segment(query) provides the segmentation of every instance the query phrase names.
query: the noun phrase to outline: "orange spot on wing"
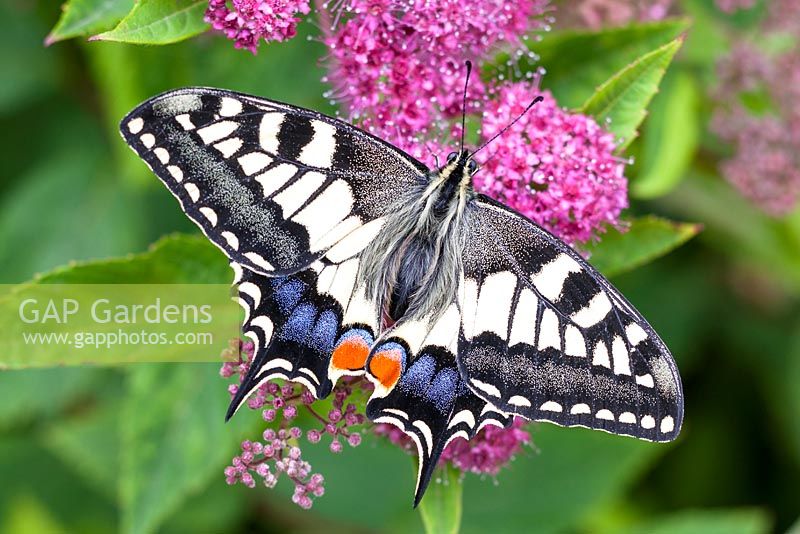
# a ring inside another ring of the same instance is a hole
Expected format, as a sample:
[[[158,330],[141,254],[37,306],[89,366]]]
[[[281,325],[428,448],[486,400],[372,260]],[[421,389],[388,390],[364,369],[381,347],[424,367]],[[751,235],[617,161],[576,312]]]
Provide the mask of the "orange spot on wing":
[[[402,372],[402,355],[399,350],[386,350],[377,352],[372,356],[369,366],[369,372],[386,388],[391,390],[397,382]]]
[[[333,352],[332,357],[332,363],[334,367],[344,370],[359,370],[364,368],[369,352],[369,347],[365,341],[359,336],[353,336],[342,341]]]

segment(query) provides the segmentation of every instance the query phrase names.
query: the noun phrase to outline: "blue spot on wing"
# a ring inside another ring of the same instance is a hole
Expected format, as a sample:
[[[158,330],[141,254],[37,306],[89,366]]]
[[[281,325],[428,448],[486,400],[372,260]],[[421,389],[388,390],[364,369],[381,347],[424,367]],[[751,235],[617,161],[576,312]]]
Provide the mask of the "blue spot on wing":
[[[438,410],[443,413],[447,413],[451,409],[459,388],[460,380],[458,372],[453,368],[445,368],[438,373],[430,384],[426,392],[426,396],[431,403],[435,405]]]
[[[286,278],[283,283],[276,285],[272,298],[277,303],[281,313],[286,314],[290,313],[297,304],[305,292],[306,284],[297,279],[292,279]]]
[[[303,343],[306,339],[313,326],[317,311],[316,307],[309,303],[304,303],[296,307],[289,317],[281,330],[280,335],[281,339]]]
[[[313,349],[322,354],[330,354],[333,349],[334,340],[339,327],[339,321],[337,316],[332,310],[328,310],[321,313],[315,324],[307,344]]]
[[[432,355],[426,354],[414,361],[414,362],[400,380],[399,387],[405,391],[418,396],[423,396],[434,374],[436,365]]]

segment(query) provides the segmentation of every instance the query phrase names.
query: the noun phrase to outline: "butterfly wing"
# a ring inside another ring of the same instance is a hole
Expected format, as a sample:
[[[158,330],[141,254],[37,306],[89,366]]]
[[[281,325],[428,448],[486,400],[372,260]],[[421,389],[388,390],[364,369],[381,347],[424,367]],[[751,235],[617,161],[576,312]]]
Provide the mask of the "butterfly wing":
[[[683,417],[683,396],[677,368],[666,346],[645,320],[617,290],[571,248],[524,217],[480,194],[470,207],[468,222],[470,239],[464,252],[464,306],[461,337],[458,346],[458,362],[462,378],[477,395],[504,411],[534,420],[547,421],[566,426],[582,426],[654,441],[670,441],[678,435]]]
[[[280,378],[301,383],[317,398],[326,397],[340,376],[361,376],[370,349],[378,333],[379,317],[377,301],[366,298],[365,287],[357,281],[359,253],[367,243],[371,230],[370,225],[380,225],[383,220],[379,218],[354,231],[334,246],[308,269],[282,277],[269,277],[232,263],[241,304],[245,311],[243,334],[254,343],[254,356],[250,367],[230,405],[227,417],[231,417],[258,386],[271,379]]]
[[[457,437],[471,439],[480,429],[489,424],[506,427],[510,422],[509,416],[472,393],[460,376],[456,358],[461,313],[458,304],[454,301],[438,320],[414,320],[400,323],[381,337],[372,349],[366,367],[367,375],[376,388],[367,405],[367,416],[375,422],[392,424],[408,435],[417,446],[419,465],[414,505],[418,504],[429,482],[441,454],[448,443]]]
[[[124,139],[176,196],[185,212],[231,260],[256,273],[285,276],[308,267],[344,236],[385,214],[397,197],[424,177],[428,170],[419,162],[386,143],[343,122],[305,109],[224,90],[197,88],[189,88],[166,92],[141,104],[122,120],[120,127]]]

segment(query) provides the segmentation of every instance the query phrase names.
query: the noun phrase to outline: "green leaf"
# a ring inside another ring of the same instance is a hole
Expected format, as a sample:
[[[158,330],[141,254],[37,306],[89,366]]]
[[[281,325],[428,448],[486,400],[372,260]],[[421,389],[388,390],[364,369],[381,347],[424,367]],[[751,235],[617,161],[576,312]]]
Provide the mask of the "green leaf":
[[[0,485],[0,532],[17,533],[21,532],[42,533],[50,531],[35,528],[32,523],[27,525],[32,530],[4,530],[5,522],[12,516],[21,496],[30,496],[47,509],[47,515],[55,522],[64,527],[67,532],[104,533],[116,530],[116,510],[113,502],[87,484],[71,470],[69,466],[58,460],[42,447],[34,435],[19,430],[14,433],[4,434],[0,440],[0,476],[5,483]]]
[[[41,38],[47,28],[41,24],[36,11],[30,2],[0,2],[0,48],[3,52],[0,56],[0,72],[4,73],[3,80],[0,84],[0,115],[19,113],[19,117],[25,116],[37,125],[36,136],[40,135],[48,119],[47,115],[39,114],[42,110],[28,105],[47,96],[53,101],[52,93],[63,79],[64,58],[43,48]],[[12,177],[7,168],[13,159],[6,156],[2,182],[7,182]],[[3,138],[4,153],[20,157],[19,153]],[[20,136],[19,120],[13,128],[3,128],[9,130],[8,136]],[[30,119],[35,116],[36,121]]]
[[[134,7],[134,0],[67,0],[62,7],[62,13],[57,23],[45,39],[45,45],[48,46],[57,42],[75,37],[91,35],[111,29]]]
[[[203,21],[203,16],[208,4],[207,0],[140,0],[129,14],[112,30],[94,36],[89,40],[98,40],[113,41],[137,44],[168,44],[181,41],[206,31],[210,27]]]
[[[699,93],[692,76],[680,70],[675,76],[666,76],[662,93],[655,97],[650,108],[650,116],[644,126],[643,144],[638,163],[640,169],[637,178],[631,183],[631,195],[640,198],[653,198],[669,193],[687,174],[688,168],[696,152],[700,135],[700,127],[698,113]]]
[[[94,368],[83,368],[0,371],[0,389],[5,399],[13,399],[13,402],[0,402],[0,429],[24,422],[29,422],[55,415],[71,407],[91,392],[103,378],[104,372]]]
[[[759,270],[780,281],[795,294],[800,294],[800,210],[781,220],[768,216],[755,207],[729,184],[717,176],[695,171],[669,195],[660,200],[679,216],[700,222],[704,226],[703,239],[706,244],[728,256]]]
[[[692,534],[696,533],[711,534],[765,534],[771,531],[770,522],[766,513],[759,509],[741,509],[739,510],[687,510],[660,517],[628,529],[615,531],[622,534]]]
[[[98,158],[102,157],[96,147],[103,145],[100,137],[76,124],[72,136],[80,141],[61,147],[22,176],[22,180],[0,200],[0,278],[6,282],[19,282],[44,269],[48,269],[71,260],[122,254],[141,245],[140,228],[129,223],[141,214],[135,210],[140,206],[136,198],[119,189],[119,185],[108,179],[110,172],[99,165]]]
[[[432,480],[419,506],[419,511],[427,534],[459,534],[462,513],[462,498],[463,488],[460,471],[448,463],[444,467],[437,469],[433,476],[440,478]]]
[[[37,532],[52,534],[65,534],[70,531],[54,517],[45,505],[33,496],[28,494],[18,495],[12,500],[9,513],[0,520],[0,532],[14,533]]]
[[[152,532],[189,497],[203,489],[213,477],[222,477],[224,467],[236,450],[235,444],[245,437],[244,428],[252,419],[239,417],[226,424],[224,418],[228,397],[224,382],[219,377],[217,365],[199,364],[169,364],[165,365],[139,365],[129,369],[128,382],[120,415],[121,424],[120,495],[122,510],[122,531],[126,533]]]
[[[607,128],[622,140],[617,151],[623,151],[637,135],[637,128],[644,119],[648,104],[657,91],[660,82],[666,70],[682,43],[682,39],[677,39],[644,55],[620,71],[603,84],[584,104],[580,111],[585,114],[591,115],[599,122],[611,121]]]
[[[610,230],[598,243],[589,243],[583,247],[589,254],[590,262],[606,276],[613,276],[631,270],[666,254],[686,242],[700,231],[700,225],[688,223],[678,223],[652,216],[632,220],[629,229],[625,232]]]
[[[231,282],[232,275],[225,256],[203,236],[174,234],[160,239],[145,252],[115,259],[75,262],[35,277],[33,281],[15,287],[19,290],[28,284],[58,283],[63,284],[112,284],[116,283],[137,284],[223,284]]]
[[[623,27],[601,29],[596,31],[583,29],[554,31],[544,34],[541,41],[528,41],[530,50],[540,57],[537,62],[524,57],[519,59],[519,74],[523,76],[541,66],[547,70],[542,82],[542,87],[551,90],[560,104],[570,108],[577,108],[590,97],[596,88],[614,74],[644,54],[675,39],[689,28],[689,19],[669,19],[657,22],[636,24]],[[504,73],[509,70],[506,66],[508,55],[501,55],[495,62]]]
[[[101,398],[94,408],[56,422],[43,432],[43,444],[55,456],[61,458],[64,463],[80,474],[100,492],[107,494],[111,500],[115,500],[119,466],[119,434],[116,430],[120,423],[120,411],[119,390]],[[121,383],[117,379],[113,384],[117,385]]]

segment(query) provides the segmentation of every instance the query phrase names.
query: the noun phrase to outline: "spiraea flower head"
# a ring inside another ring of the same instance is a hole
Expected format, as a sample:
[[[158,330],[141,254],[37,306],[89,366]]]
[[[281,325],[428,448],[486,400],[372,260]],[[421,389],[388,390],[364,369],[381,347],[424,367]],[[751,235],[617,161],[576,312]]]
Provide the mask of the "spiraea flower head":
[[[619,26],[637,21],[641,22],[661,20],[667,16],[675,0],[571,0],[560,3],[556,18],[559,27],[587,27],[595,29],[605,26]]]
[[[759,50],[753,43],[742,41],[734,46],[730,54],[718,63],[719,84],[716,93],[717,107],[711,122],[712,131],[732,146],[734,154],[721,163],[720,169],[724,177],[761,210],[773,216],[782,216],[793,210],[800,199],[800,112],[796,104],[800,95],[800,52],[795,48],[776,54],[770,54]],[[769,21],[763,31],[777,30]]]
[[[619,214],[627,205],[627,181],[624,175],[625,162],[615,155],[616,143],[613,135],[606,131],[591,117],[562,109],[548,91],[540,92],[534,83],[520,82],[499,87],[496,97],[488,102],[484,112],[481,132],[485,139],[491,138],[524,111],[534,95],[539,94],[544,98],[480,154],[479,158],[482,168],[473,179],[476,189],[507,204],[569,243],[591,240],[608,225],[620,226]]]
[[[482,0],[467,2],[455,0],[351,0],[330,17],[333,22],[324,39],[330,50],[330,73],[327,79],[334,87],[333,96],[343,104],[347,113],[360,120],[363,126],[385,137],[389,136],[402,144],[438,129],[446,129],[446,120],[460,114],[465,59],[477,61],[503,46],[522,49],[527,33],[543,26],[542,15],[547,9],[547,1],[508,2],[501,0]],[[477,109],[488,88],[477,78],[470,88],[470,110]]]
[[[298,14],[308,14],[310,10],[308,0],[210,0],[204,18],[214,29],[223,33],[230,39],[235,41],[235,47],[249,50],[254,53],[261,42],[284,41],[294,36],[299,19]]]

